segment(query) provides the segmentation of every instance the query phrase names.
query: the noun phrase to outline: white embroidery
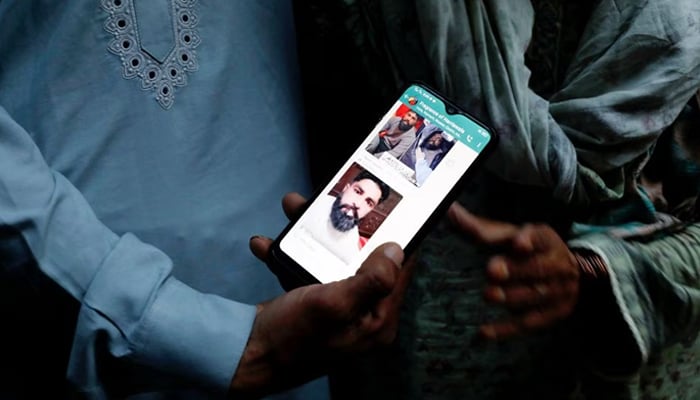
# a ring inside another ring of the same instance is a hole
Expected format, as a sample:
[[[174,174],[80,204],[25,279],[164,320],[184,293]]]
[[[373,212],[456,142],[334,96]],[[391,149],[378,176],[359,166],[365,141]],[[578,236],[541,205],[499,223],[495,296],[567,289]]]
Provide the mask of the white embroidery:
[[[102,8],[110,14],[105,23],[105,29],[115,37],[108,45],[109,51],[119,56],[122,61],[124,78],[129,79],[140,77],[142,89],[154,92],[154,97],[164,109],[169,109],[173,105],[175,94],[175,88],[185,86],[187,82],[187,73],[192,73],[198,69],[198,64],[195,49],[200,42],[196,27],[198,20],[195,10],[196,0],[171,0],[172,12],[174,19],[173,25],[175,41],[173,48],[161,63],[142,48],[136,18],[133,0],[101,0]]]

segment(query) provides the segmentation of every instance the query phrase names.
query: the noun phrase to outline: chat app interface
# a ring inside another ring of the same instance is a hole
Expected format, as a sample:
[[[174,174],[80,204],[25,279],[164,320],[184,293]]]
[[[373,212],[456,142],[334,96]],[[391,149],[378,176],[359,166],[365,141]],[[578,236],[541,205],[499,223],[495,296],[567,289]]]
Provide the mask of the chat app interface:
[[[490,135],[482,126],[461,114],[448,114],[445,103],[422,86],[414,85],[408,88],[374,128],[291,229],[280,245],[283,251],[321,282],[325,283],[345,278],[354,274],[371,251],[381,244],[391,241],[405,247],[490,141]]]

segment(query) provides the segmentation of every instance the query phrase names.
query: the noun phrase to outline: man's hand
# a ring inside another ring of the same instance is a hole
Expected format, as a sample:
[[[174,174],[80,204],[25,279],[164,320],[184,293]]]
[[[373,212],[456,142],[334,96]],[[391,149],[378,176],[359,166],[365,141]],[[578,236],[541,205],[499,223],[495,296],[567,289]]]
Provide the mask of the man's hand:
[[[506,320],[490,322],[481,326],[481,334],[488,339],[500,339],[551,326],[556,322],[571,315],[578,301],[580,272],[578,262],[566,244],[552,228],[546,225],[530,225],[518,226],[503,222],[494,221],[471,214],[455,202],[450,208],[448,214],[452,222],[460,229],[484,244],[503,248],[505,253],[494,256],[489,260],[486,270],[489,283],[484,292],[485,300],[503,306],[512,312],[512,316]]]
[[[395,337],[398,324],[398,313],[409,278],[410,270],[409,266],[401,267],[404,257],[400,246],[388,242],[373,251],[354,276],[337,282],[304,286],[258,306],[257,314],[249,340],[231,383],[230,394],[235,398],[255,398],[296,386],[326,373],[350,354],[367,350],[375,346],[389,344]],[[253,237],[251,241],[251,251],[262,260],[266,260],[272,240],[262,237]],[[304,203],[304,198],[297,194],[286,195],[282,205],[288,216],[293,217]]]

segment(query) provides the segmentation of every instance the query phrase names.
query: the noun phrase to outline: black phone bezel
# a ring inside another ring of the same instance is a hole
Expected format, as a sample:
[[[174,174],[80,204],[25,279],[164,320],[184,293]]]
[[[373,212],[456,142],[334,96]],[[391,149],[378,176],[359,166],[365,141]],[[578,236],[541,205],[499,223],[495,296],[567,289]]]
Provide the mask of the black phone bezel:
[[[451,109],[456,114],[462,114],[483,128],[490,136],[490,140],[467,170],[456,182],[437,207],[433,210],[417,232],[403,250],[406,257],[410,255],[442,216],[466,183],[497,145],[498,138],[493,129],[485,123],[456,104],[425,83],[418,81],[411,81],[401,90],[396,98],[400,99],[402,94],[411,86],[418,86],[444,103],[446,110]],[[271,247],[267,264],[277,277],[284,289],[288,291],[301,286],[322,283],[280,248],[280,242],[291,229],[302,214],[317,197],[323,194],[323,188],[327,185],[320,185],[314,192],[296,218],[292,219],[276,238]]]

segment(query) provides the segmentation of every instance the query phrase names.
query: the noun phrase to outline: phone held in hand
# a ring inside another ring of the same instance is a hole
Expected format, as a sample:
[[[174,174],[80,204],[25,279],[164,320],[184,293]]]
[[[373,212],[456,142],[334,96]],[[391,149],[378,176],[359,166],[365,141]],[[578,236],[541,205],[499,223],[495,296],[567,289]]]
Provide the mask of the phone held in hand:
[[[368,254],[379,245],[390,241],[398,243],[407,254],[419,243],[433,223],[444,213],[475,166],[495,144],[495,137],[491,129],[424,84],[414,83],[408,86],[332,179],[310,199],[300,217],[290,223],[276,239],[271,250],[271,267],[287,290],[307,284],[332,282],[354,275]]]

